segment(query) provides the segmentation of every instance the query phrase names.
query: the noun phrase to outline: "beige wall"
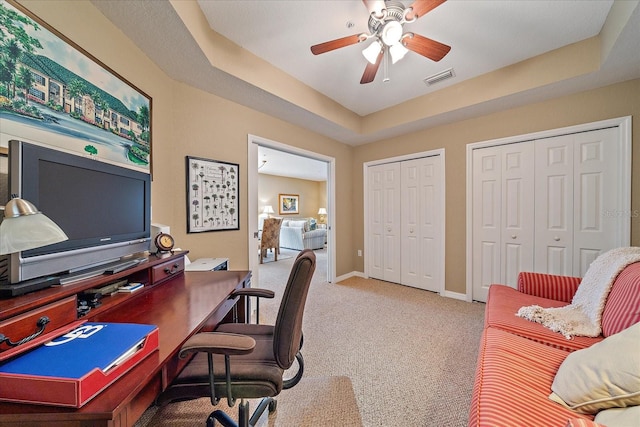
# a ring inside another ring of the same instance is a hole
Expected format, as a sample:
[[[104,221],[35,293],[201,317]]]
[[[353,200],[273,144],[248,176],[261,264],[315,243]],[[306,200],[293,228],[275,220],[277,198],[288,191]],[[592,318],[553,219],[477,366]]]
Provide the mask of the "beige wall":
[[[320,207],[326,207],[326,182],[312,181],[265,174],[259,174],[258,185],[258,209],[260,214],[266,205],[271,205],[275,211],[275,215],[279,216],[279,194],[291,194],[299,196],[299,213],[293,216],[318,218],[317,212]]]
[[[153,221],[169,225],[179,247],[190,250],[190,258],[228,256],[234,269],[248,268],[247,183],[247,138],[250,134],[335,158],[336,179],[343,187],[336,193],[336,240],[337,256],[336,273],[340,275],[353,271],[349,255],[353,250],[351,239],[351,180],[352,150],[349,146],[170,79],[88,1],[38,1],[22,0],[22,4],[42,19],[152,97],[152,146],[153,178],[152,191]],[[220,160],[240,164],[240,230],[186,234],[186,182],[185,159],[187,155]]]
[[[154,176],[152,191],[153,221],[170,225],[179,246],[190,251],[192,257],[226,256],[230,258],[233,268],[248,268],[247,201],[247,135],[251,134],[336,158],[336,217],[333,222],[336,238],[337,276],[364,269],[363,257],[357,257],[356,249],[363,249],[363,229],[362,164],[367,161],[444,147],[446,151],[446,290],[465,293],[465,147],[468,143],[624,116],[640,114],[640,80],[632,81],[454,123],[358,147],[351,147],[317,134],[172,80],[87,1],[45,1],[23,0],[22,4],[152,97],[153,166]],[[185,159],[187,155],[227,161],[240,164],[240,231],[186,234]],[[640,174],[634,172],[640,167],[640,127],[637,118],[634,122],[632,210],[640,210]],[[640,218],[632,218],[632,244],[640,245]]]
[[[353,186],[359,190],[354,192],[354,219],[363,218],[363,162],[445,147],[446,189],[446,251],[445,284],[448,291],[465,293],[466,221],[466,145],[470,143],[535,132],[630,115],[636,116],[633,125],[632,212],[640,210],[640,124],[637,118],[640,114],[640,79],[539,103],[537,103],[451,124],[436,127],[419,132],[354,148]],[[631,238],[632,245],[640,245],[640,218],[632,217]],[[358,227],[354,227],[354,244],[356,249],[363,248],[364,226],[357,220]],[[364,271],[364,257],[353,256],[355,270]]]

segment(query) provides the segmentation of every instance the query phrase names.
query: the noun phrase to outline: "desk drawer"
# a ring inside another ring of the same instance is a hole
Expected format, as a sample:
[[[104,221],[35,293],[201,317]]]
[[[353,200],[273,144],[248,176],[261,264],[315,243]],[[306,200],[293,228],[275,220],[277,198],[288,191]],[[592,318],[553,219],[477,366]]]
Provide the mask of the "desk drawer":
[[[38,332],[38,331],[43,330],[38,336],[46,334],[77,320],[77,305],[75,295],[27,312],[0,323],[0,333],[15,343]],[[5,343],[0,344],[0,352],[13,348]],[[41,327],[38,322],[45,317],[50,320]]]
[[[184,257],[169,261],[152,267],[151,282],[154,284],[160,282],[184,271]]]

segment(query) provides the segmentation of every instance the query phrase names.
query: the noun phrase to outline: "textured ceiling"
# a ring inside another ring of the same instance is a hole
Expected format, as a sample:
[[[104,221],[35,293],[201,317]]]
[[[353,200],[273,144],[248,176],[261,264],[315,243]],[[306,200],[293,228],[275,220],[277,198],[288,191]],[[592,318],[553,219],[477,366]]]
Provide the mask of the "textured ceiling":
[[[382,65],[373,83],[362,86],[359,82],[367,63],[361,52],[371,41],[361,43],[316,56],[309,51],[311,45],[346,36],[368,32],[368,11],[362,1],[255,1],[197,0],[212,29],[247,50],[362,116],[372,113],[477,76],[597,35],[600,31],[613,1],[504,1],[447,1],[413,23],[405,24],[404,29],[444,43],[452,47],[448,55],[439,62],[434,62],[410,51],[399,63],[389,65],[389,82],[382,82]],[[456,77],[428,88],[423,78],[450,68],[454,69]],[[347,28],[347,23],[353,23],[353,28]]]

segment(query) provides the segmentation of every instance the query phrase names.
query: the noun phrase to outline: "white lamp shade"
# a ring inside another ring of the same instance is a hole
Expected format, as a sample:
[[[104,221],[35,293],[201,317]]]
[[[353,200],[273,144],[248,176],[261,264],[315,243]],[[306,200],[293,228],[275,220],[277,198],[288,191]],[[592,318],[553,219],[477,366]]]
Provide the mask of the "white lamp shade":
[[[408,49],[401,44],[400,43],[390,47],[389,51],[392,59],[392,64],[394,64],[405,56],[408,51]]]
[[[327,213],[327,212],[326,208],[319,208],[318,213],[320,215],[326,215]]]
[[[363,56],[372,64],[376,64],[378,56],[381,51],[382,47],[380,43],[378,41],[374,41],[366,48],[362,51]]]
[[[268,205],[264,207],[263,212],[265,214],[273,214],[274,212],[273,207],[270,205]]]
[[[8,254],[12,253],[36,248],[68,240],[68,238],[61,228],[46,216],[38,211],[31,203],[21,199],[15,199],[11,200],[5,207],[5,215],[4,219],[0,225],[0,255]]]

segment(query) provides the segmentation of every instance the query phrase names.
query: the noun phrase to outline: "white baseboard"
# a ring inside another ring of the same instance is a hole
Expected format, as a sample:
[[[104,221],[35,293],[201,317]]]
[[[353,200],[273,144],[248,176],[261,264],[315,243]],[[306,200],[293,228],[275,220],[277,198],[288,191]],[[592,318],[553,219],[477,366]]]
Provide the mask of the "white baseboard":
[[[336,277],[335,282],[336,283],[347,279],[352,277],[356,277],[367,278],[367,277],[363,272],[353,271],[352,272]]]
[[[465,301],[467,301],[467,295],[463,293],[454,292],[445,290],[444,293],[441,294],[442,296],[454,299]]]

